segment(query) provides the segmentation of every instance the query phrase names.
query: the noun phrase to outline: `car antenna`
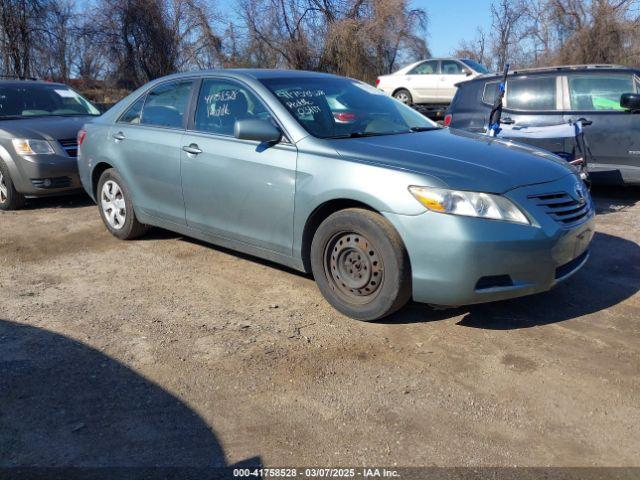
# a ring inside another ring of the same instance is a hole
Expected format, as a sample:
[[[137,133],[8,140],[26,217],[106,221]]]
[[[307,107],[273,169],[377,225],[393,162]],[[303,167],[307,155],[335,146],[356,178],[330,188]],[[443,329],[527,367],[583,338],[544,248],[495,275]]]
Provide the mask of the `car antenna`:
[[[498,86],[498,91],[489,118],[489,122],[487,130],[488,135],[492,137],[497,136],[500,131],[500,126],[503,104],[503,100],[505,93],[508,71],[509,73],[509,65],[507,62],[504,66],[502,81]]]

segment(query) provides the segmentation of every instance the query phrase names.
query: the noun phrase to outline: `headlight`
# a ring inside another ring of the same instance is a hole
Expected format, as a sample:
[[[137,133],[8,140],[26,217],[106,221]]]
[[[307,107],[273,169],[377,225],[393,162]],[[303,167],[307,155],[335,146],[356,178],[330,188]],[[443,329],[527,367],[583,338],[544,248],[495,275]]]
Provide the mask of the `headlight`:
[[[44,140],[28,139],[12,139],[12,143],[14,148],[18,154],[23,155],[50,154],[56,153],[50,143]]]
[[[412,194],[423,206],[432,211],[442,213],[507,221],[524,224],[530,224],[529,220],[518,207],[505,197],[492,194],[413,186],[408,188]]]

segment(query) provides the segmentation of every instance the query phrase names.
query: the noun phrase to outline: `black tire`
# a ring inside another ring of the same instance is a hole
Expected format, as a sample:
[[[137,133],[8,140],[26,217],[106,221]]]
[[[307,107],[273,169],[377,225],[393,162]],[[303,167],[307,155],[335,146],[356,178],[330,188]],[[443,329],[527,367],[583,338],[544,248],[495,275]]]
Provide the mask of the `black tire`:
[[[395,92],[394,91],[393,97],[405,104],[409,106],[413,104],[413,99],[411,93],[406,89],[400,89]]]
[[[311,267],[316,282],[323,296],[340,312],[354,319],[365,321],[373,321],[386,317],[403,307],[411,298],[411,275],[409,258],[400,236],[390,223],[382,216],[372,211],[356,208],[351,208],[336,212],[324,220],[315,233],[311,247]]]
[[[96,193],[96,198],[100,214],[103,221],[108,230],[116,237],[123,240],[129,240],[141,237],[148,231],[149,226],[139,222],[136,217],[131,196],[124,182],[116,170],[112,168],[104,171],[100,177]],[[111,203],[103,189],[108,182],[111,189],[111,194],[115,200],[124,200],[124,208],[115,208],[122,206],[122,202],[116,203]],[[108,212],[118,210],[118,216],[121,220],[116,219],[114,212],[113,220],[109,219],[105,208],[109,208],[110,204],[114,206]],[[117,185],[117,190],[113,188]]]
[[[21,208],[25,205],[25,196],[16,190],[8,169],[4,162],[0,160],[0,210],[8,211],[13,210],[17,210]]]

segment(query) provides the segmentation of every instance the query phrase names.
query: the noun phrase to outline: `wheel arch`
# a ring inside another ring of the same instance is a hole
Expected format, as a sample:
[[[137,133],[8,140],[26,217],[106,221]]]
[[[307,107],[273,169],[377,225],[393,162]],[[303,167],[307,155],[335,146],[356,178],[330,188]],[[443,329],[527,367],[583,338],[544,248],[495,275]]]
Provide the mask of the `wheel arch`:
[[[315,208],[308,217],[305,223],[302,236],[301,249],[302,260],[305,272],[311,273],[311,244],[316,231],[322,222],[331,215],[336,212],[350,208],[360,208],[381,214],[381,212],[367,204],[361,201],[345,198],[339,198],[326,201]]]
[[[110,163],[102,161],[95,165],[91,172],[91,191],[95,199],[97,200],[97,189],[99,180],[104,171],[114,167]]]

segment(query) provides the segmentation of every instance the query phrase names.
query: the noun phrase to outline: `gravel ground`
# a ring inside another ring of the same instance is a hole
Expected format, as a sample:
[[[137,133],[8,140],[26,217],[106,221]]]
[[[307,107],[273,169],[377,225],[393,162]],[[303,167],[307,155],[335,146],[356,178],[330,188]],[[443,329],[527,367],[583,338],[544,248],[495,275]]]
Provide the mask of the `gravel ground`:
[[[327,305],[310,278],[278,266],[156,229],[140,241],[122,242],[108,235],[95,206],[83,196],[31,201],[27,210],[0,214],[0,465],[227,465],[246,460],[266,465],[387,466],[640,466],[640,189],[595,190],[599,216],[590,262],[571,281],[546,294],[458,310],[435,311],[423,305],[411,305],[384,322],[366,324],[343,317]]]

